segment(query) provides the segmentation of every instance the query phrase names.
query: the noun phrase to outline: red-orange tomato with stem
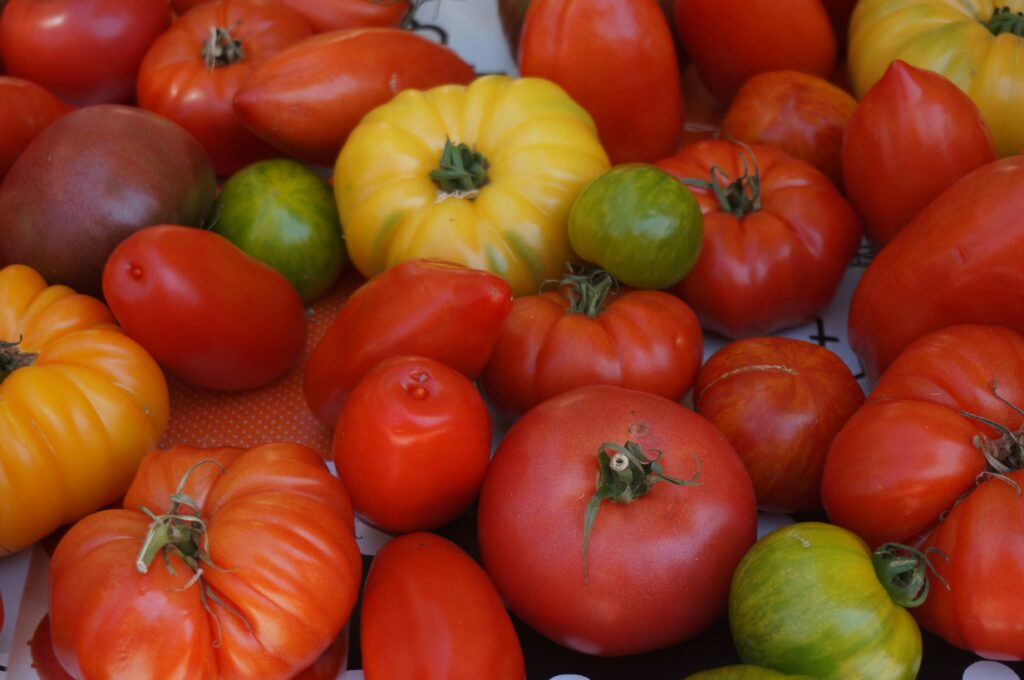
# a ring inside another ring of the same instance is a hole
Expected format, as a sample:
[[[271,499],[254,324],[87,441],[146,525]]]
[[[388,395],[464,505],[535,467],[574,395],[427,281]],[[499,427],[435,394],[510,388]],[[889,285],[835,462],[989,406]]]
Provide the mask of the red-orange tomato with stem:
[[[883,247],[926,206],[959,178],[996,158],[989,130],[974,102],[951,81],[943,76],[897,60],[890,65],[885,74],[866,94],[860,102],[847,128],[842,149],[842,163],[847,197],[860,213],[867,238],[878,248]]]
[[[43,88],[29,81],[8,76],[0,76],[0,182],[27,144],[46,126],[73,109]]]
[[[694,409],[722,431],[740,456],[752,478],[759,507],[772,512],[811,512],[821,509],[820,484],[825,458],[834,436],[864,400],[864,393],[851,371],[836,354],[813,343],[781,337],[762,337],[739,340],[727,345],[710,357],[701,370],[694,391]]]
[[[524,21],[519,46],[519,66],[522,75],[546,78],[560,85],[593,116],[602,142],[613,164],[632,162],[650,162],[670,154],[678,147],[685,111],[675,47],[669,25],[656,0],[532,0]]]

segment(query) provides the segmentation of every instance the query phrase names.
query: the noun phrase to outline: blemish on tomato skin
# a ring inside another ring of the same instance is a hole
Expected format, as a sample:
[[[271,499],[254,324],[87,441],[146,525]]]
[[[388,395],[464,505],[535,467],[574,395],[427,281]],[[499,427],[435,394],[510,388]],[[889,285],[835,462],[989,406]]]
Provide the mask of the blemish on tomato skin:
[[[405,386],[405,390],[408,397],[416,401],[423,401],[430,395],[426,385],[430,378],[429,372],[421,369],[415,369],[409,373],[409,377],[413,382]]]
[[[142,268],[138,264],[134,263],[130,263],[128,271],[130,277],[137,281],[142,279],[144,273]]]

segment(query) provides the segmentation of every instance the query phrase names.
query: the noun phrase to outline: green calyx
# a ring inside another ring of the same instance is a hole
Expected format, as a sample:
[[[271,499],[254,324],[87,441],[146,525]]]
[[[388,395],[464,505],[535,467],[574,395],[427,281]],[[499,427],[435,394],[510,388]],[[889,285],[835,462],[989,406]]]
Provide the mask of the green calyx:
[[[710,180],[686,178],[681,179],[683,184],[712,191],[719,203],[721,210],[739,219],[761,209],[761,180],[758,162],[750,148],[743,144],[738,144],[744,148],[740,155],[743,166],[743,173],[734,180],[730,181],[721,168],[716,165],[710,168]],[[752,164],[753,174],[749,171]]]
[[[894,603],[905,608],[914,608],[924,603],[928,596],[930,585],[929,570],[949,590],[949,583],[937,572],[927,553],[936,554],[948,561],[948,557],[933,545],[924,551],[898,543],[886,543],[876,549],[872,555],[872,561],[876,575]]]
[[[0,341],[0,384],[14,372],[21,368],[29,366],[33,364],[38,355],[35,353],[24,352],[17,347],[23,339],[19,337],[18,341]]]
[[[1009,7],[1005,7],[996,8],[986,26],[995,37],[1005,33],[1015,35],[1019,37],[1024,37],[1024,12],[1013,12]]]
[[[246,57],[241,41],[233,38],[230,32],[237,27],[239,22],[237,21],[227,28],[217,27],[210,28],[210,33],[201,50],[201,55],[207,70],[212,71],[216,68],[229,66],[241,61]]]
[[[615,293],[618,289],[618,283],[612,275],[601,269],[588,267],[576,268],[570,267],[569,273],[559,281],[559,290],[562,295],[570,304],[567,312],[571,313],[584,314],[590,318],[594,318],[603,311],[608,295]]]
[[[455,144],[447,138],[438,167],[430,172],[429,177],[439,188],[443,193],[450,194],[469,196],[487,184],[489,164],[486,158],[476,150],[471,149],[464,143]]]

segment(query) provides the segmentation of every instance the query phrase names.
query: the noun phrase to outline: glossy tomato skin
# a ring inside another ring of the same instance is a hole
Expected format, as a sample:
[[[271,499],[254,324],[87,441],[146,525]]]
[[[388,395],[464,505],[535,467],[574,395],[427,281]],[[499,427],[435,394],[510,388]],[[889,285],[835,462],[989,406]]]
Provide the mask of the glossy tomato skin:
[[[506,282],[493,274],[435,260],[408,260],[371,279],[352,294],[309,357],[304,374],[304,392],[309,409],[326,425],[333,428],[344,402],[363,375],[383,359],[398,355],[417,355],[439,360],[474,380],[490,357],[512,305],[512,293]]]
[[[523,24],[518,56],[522,76],[546,78],[559,84],[594,117],[601,140],[613,164],[633,162],[651,162],[675,152],[679,142],[685,111],[675,47],[669,26],[656,0],[633,0],[627,3],[616,0],[532,0]]]
[[[676,21],[682,42],[706,85],[721,104],[728,104],[741,85],[752,76],[765,71],[791,69],[827,78],[832,73],[837,55],[837,44],[825,9],[819,0],[794,0],[784,3],[773,0],[675,0]]]
[[[756,511],[753,488],[743,465],[724,437],[702,417],[663,397],[612,386],[588,386],[564,393],[538,405],[515,423],[499,445],[484,482],[478,506],[478,533],[483,564],[512,611],[534,629],[556,642],[586,654],[610,656],[638,653],[672,645],[703,630],[724,611],[731,572],[755,539]],[[583,557],[584,510],[595,491],[599,449],[607,442],[623,444],[629,439],[653,456],[660,451],[664,474],[686,481],[699,472],[696,486],[677,486],[667,481],[654,484],[649,493],[631,503],[602,503],[591,533],[585,581]]]
[[[1019,264],[1024,256],[1024,230],[1020,230],[1020,206],[1024,204],[1024,156],[1016,156],[984,165],[954,183],[926,207],[875,258],[865,271],[850,302],[848,335],[852,349],[863,361],[869,380],[874,382],[905,345],[926,334],[953,324],[976,323],[1001,325],[1024,332],[1024,284]]]
[[[682,148],[675,156],[658,162],[657,166],[681,179],[712,180],[711,168],[717,166],[716,176],[733,183],[744,174],[744,164],[751,175],[757,170],[760,177],[760,203],[740,218],[725,210],[711,189],[688,184],[704,214],[704,238],[701,255],[691,273],[671,289],[692,307],[704,328],[734,338],[764,335],[808,321],[831,301],[862,237],[855,212],[829,180],[812,166],[771,147],[749,146],[749,151],[739,144],[710,140]]]
[[[171,23],[171,13],[165,0],[11,0],[4,7],[0,31],[3,62],[9,74],[39,84],[66,102],[79,106],[101,103],[129,103],[134,97],[137,70],[149,46]]]
[[[364,672],[368,680],[415,677],[421,680],[476,680],[480,678],[499,680],[521,680],[525,674],[524,660],[517,635],[499,594],[483,569],[466,553],[452,542],[434,534],[420,532],[396,538],[385,544],[375,556],[368,574],[361,611],[360,632]]]
[[[23,79],[0,75],[0,182],[20,153],[37,134],[50,123],[68,112],[72,109],[42,87]]]
[[[357,383],[341,410],[334,432],[332,447],[338,474],[350,492],[356,513],[367,522],[388,533],[398,534],[439,528],[465,512],[476,498],[490,459],[491,431],[490,414],[478,391],[464,375],[432,358],[397,355],[378,364]]]
[[[976,105],[949,80],[935,73],[916,68],[897,59],[861,100],[847,130],[842,149],[843,173],[847,195],[860,214],[867,238],[878,248],[883,247],[929,203],[963,175],[996,159],[988,129]]]
[[[366,113],[389,100],[403,89],[424,89],[448,83],[467,83],[474,78],[474,70],[452,50],[416,34],[394,28],[368,28],[328,32],[300,42],[264,62],[256,69],[234,98],[234,108],[246,127],[284,153],[301,161],[327,166],[333,165],[340,149],[351,131]]]
[[[115,316],[129,335],[146,347],[164,366],[188,382],[207,389],[224,390],[252,389],[271,383],[295,366],[303,354],[306,332],[305,312],[298,294],[282,275],[233,246],[227,239],[208,231],[173,225],[159,225],[141,230],[121,243],[108,258],[103,277],[104,294]]]
[[[388,27],[397,26],[411,9],[410,0],[390,0],[386,2],[375,0],[281,0],[283,4],[301,13],[316,33],[321,33],[340,30],[370,27]]]
[[[728,344],[709,358],[701,369],[694,391],[694,408],[724,434],[739,454],[752,478],[759,505],[762,509],[778,512],[811,512],[821,509],[820,490],[822,471],[827,453],[835,435],[864,400],[863,390],[849,369],[837,355],[813,343],[780,337],[762,337],[741,340]]]

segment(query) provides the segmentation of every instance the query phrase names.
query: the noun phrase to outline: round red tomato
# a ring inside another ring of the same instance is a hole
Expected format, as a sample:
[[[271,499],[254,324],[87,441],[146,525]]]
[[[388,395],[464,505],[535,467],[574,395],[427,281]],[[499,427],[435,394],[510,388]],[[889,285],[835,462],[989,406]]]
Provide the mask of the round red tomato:
[[[479,544],[485,568],[513,612],[540,633],[561,644],[584,653],[609,656],[639,653],[675,644],[708,627],[725,609],[732,571],[756,539],[756,504],[749,476],[726,438],[701,416],[663,397],[613,386],[589,386],[567,392],[538,405],[514,424],[500,443],[482,487],[478,509]]]
[[[482,389],[499,409],[520,413],[553,396],[585,385],[608,384],[654,393],[679,402],[693,385],[703,356],[703,337],[696,317],[686,304],[672,295],[655,290],[619,291],[613,278],[601,270],[572,274],[563,279],[558,290],[516,299],[490,359],[481,376]]]
[[[222,390],[251,389],[269,384],[297,365],[305,348],[306,326],[304,307],[294,287],[275,270],[244,253],[225,238],[206,230],[170,225],[159,225],[139,230],[125,240],[110,254],[103,272],[103,294],[123,330],[151,353],[160,363],[185,380],[202,388]]]
[[[233,110],[233,98],[256,65],[287,46],[313,34],[310,27],[300,14],[279,3],[262,0],[218,0],[186,12],[150,48],[140,67],[138,82],[138,101],[140,106],[175,121],[195,136],[210,156],[218,175],[228,175],[251,163],[278,155],[277,150],[245,129]]]
[[[809,321],[830,302],[862,237],[856,214],[828,178],[806,162],[789,157],[779,149],[711,140],[688,146],[656,165],[685,182],[700,204],[704,217],[703,249],[694,269],[672,290],[691,306],[704,328],[732,338],[767,334]]]
[[[464,375],[431,358],[398,355],[379,363],[360,380],[341,409],[332,443],[338,474],[349,488],[356,514],[387,533],[402,533],[439,528],[465,512],[476,498],[490,459],[491,429],[490,414],[478,391]]]
[[[172,22],[167,0],[11,0],[6,5],[0,25],[0,43],[3,61],[8,73],[40,85],[65,101],[77,105],[130,102],[134,97],[137,70],[149,46]]]
[[[29,142],[47,125],[71,110],[69,106],[63,103],[43,88],[26,80],[0,75],[0,181],[2,181],[8,170]]]

